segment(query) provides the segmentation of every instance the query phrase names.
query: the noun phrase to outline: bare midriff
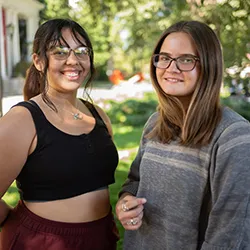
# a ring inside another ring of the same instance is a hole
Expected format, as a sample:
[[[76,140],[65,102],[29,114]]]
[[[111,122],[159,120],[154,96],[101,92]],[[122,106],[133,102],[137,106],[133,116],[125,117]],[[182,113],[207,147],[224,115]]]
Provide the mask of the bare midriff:
[[[108,188],[94,191],[87,193],[71,198],[53,201],[37,202],[24,201],[25,204],[30,211],[39,216],[51,220],[56,221],[73,223],[86,222],[97,220],[106,216],[110,211],[110,206],[109,191]]]

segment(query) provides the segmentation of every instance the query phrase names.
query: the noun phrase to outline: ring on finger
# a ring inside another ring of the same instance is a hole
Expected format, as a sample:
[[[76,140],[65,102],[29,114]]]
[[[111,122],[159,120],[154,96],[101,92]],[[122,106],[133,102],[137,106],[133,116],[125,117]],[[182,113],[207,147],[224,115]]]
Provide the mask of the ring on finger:
[[[122,203],[121,207],[124,212],[129,211],[129,209],[126,205],[126,201]]]
[[[131,219],[125,224],[130,225],[135,225],[139,222],[138,221],[137,219],[132,219],[134,218]]]

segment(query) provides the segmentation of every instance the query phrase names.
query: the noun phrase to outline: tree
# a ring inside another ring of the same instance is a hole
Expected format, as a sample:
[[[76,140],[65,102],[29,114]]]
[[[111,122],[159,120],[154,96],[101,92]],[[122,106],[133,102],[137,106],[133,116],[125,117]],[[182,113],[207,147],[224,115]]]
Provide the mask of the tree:
[[[215,0],[205,1],[189,0],[192,13],[192,16],[195,16],[210,25],[215,31],[219,37],[222,43],[224,51],[225,63],[225,67],[236,65],[240,66],[246,59],[246,54],[249,49],[250,33],[249,26],[250,28],[250,4],[249,0],[239,0],[219,1]]]
[[[42,3],[46,6],[45,7],[40,13],[40,23],[41,23],[50,19],[57,18],[70,18],[69,13],[71,9],[71,8],[69,5],[68,0],[40,0],[38,1]]]
[[[58,17],[69,17],[80,23],[87,31],[93,44],[95,55],[95,63],[99,73],[99,77],[105,77],[107,71],[117,67],[128,75],[132,75],[139,71],[144,71],[148,69],[151,54],[156,43],[160,35],[169,25],[180,20],[190,20],[190,19],[203,21],[212,27],[218,35],[222,42],[226,68],[235,65],[242,67],[249,61],[246,57],[246,53],[250,51],[250,34],[249,30],[250,24],[250,0],[150,0],[122,0],[118,1],[114,0],[79,0],[76,7],[69,6],[66,0],[40,0],[46,4],[46,8],[41,15],[43,20]]]

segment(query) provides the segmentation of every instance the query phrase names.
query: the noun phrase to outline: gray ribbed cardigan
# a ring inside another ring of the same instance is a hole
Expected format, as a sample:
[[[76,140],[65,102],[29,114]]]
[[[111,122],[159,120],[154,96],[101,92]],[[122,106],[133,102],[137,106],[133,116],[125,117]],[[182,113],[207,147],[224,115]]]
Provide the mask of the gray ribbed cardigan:
[[[229,108],[224,108],[222,118],[209,145],[198,149],[181,146],[175,141],[165,144],[146,139],[145,135],[154,125],[158,114],[156,113],[151,116],[145,126],[138,153],[132,164],[127,180],[123,186],[121,193],[128,192],[138,197],[143,197],[147,199],[145,206],[142,226],[137,231],[126,231],[124,238],[124,250],[199,250],[250,250],[250,207],[249,203],[250,195],[250,123]]]

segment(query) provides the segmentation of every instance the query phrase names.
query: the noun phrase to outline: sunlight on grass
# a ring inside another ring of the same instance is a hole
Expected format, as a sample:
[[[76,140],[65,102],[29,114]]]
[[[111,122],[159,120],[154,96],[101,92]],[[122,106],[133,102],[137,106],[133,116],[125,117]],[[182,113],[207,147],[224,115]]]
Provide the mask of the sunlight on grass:
[[[126,149],[130,149],[138,147],[143,129],[143,127],[122,126],[120,126],[122,125],[113,125],[113,129],[114,139],[116,145],[118,149],[119,150]]]
[[[115,126],[116,133],[123,134],[124,134],[132,132],[134,128],[132,127],[134,126],[124,126],[120,127],[122,126],[113,125],[114,128]]]
[[[16,184],[14,181],[7,191],[3,197],[3,200],[7,202],[10,205],[14,207],[18,202],[19,198],[19,195],[18,190],[16,186]]]

